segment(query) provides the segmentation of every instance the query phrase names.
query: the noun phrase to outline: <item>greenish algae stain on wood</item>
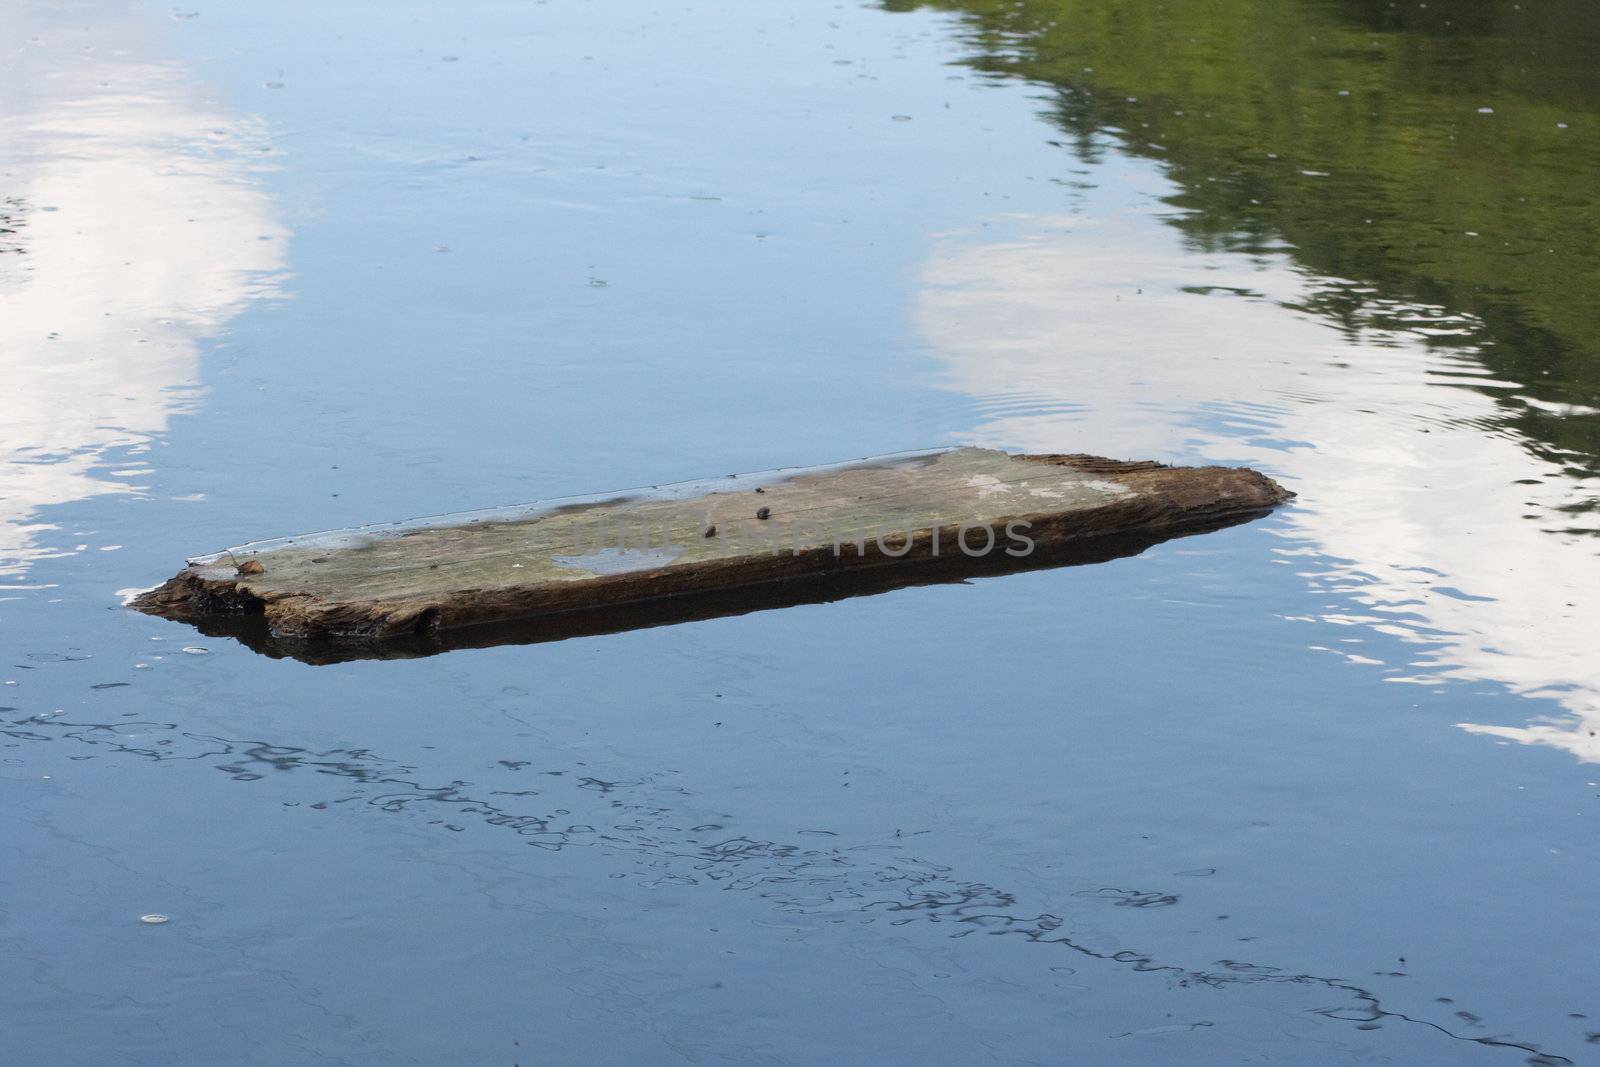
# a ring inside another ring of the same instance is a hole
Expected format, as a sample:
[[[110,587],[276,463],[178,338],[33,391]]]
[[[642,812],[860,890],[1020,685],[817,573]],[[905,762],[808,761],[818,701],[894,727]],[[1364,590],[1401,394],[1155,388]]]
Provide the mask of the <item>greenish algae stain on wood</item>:
[[[1123,538],[1133,552],[1157,540],[1237,522],[1264,513],[1292,495],[1255,471],[1233,468],[1175,468],[1078,456],[1017,456],[993,450],[962,448],[699,482],[246,545],[197,559],[171,580],[132,601],[139,610],[201,625],[256,614],[270,640],[378,647],[481,626],[612,609],[611,630],[628,628],[626,606],[746,590],[744,611],[773,602],[797,602],[792,580],[827,581],[838,596],[853,574],[874,588],[1070,562],[1075,548],[1102,559],[1110,542]],[[638,611],[641,626],[663,621],[659,611]]]

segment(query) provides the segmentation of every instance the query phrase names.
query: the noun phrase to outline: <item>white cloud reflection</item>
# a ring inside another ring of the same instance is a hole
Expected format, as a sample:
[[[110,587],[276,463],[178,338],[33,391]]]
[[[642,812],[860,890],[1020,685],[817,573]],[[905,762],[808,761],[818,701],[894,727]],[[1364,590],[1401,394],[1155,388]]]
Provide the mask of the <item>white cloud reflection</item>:
[[[51,553],[40,508],[101,494],[138,491],[142,454],[174,414],[191,408],[198,394],[198,341],[213,335],[252,299],[275,292],[287,231],[273,220],[268,199],[251,181],[251,167],[260,153],[260,131],[207,98],[180,68],[154,56],[155,17],[121,5],[94,5],[95,12],[26,2],[13,8],[0,104],[0,125],[11,132],[0,149],[0,212],[15,219],[0,246],[22,250],[0,253],[0,539],[0,576],[20,578],[33,560]],[[108,468],[111,450],[125,466]]]
[[[1181,235],[1145,211],[1086,220],[1034,217],[993,220],[980,241],[958,234],[941,239],[928,265],[917,314],[921,331],[948,366],[952,386],[977,398],[986,417],[973,442],[1038,451],[1089,451],[1118,456],[1250,463],[1272,472],[1303,495],[1284,516],[1295,542],[1282,549],[1315,589],[1335,593],[1354,610],[1317,615],[1321,621],[1369,627],[1403,638],[1417,650],[1411,663],[1386,667],[1390,681],[1427,684],[1450,678],[1497,682],[1522,695],[1556,700],[1569,715],[1524,726],[1461,724],[1474,733],[1565,748],[1582,760],[1600,762],[1600,564],[1597,537],[1573,531],[1572,517],[1555,510],[1596,492],[1529,451],[1505,424],[1501,403],[1469,383],[1513,399],[1517,383],[1497,382],[1468,349],[1429,347],[1424,339],[1464,333],[1471,324],[1432,307],[1391,305],[1383,310],[1400,330],[1362,329],[1355,338],[1292,306],[1307,299],[1308,281],[1286,256],[1203,254],[1180,247]]]

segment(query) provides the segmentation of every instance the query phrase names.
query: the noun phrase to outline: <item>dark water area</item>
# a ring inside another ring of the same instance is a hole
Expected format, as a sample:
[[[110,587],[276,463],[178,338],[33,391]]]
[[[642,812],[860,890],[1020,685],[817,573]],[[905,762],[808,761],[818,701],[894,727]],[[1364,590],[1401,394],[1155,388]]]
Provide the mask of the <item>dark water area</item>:
[[[697,5],[541,3],[147,6],[87,0],[10,5],[0,102],[0,1031],[14,1063],[1579,1063],[1600,1061],[1597,883],[1600,765],[1600,335],[1596,315],[1600,95],[1594,9],[1581,3],[1083,2]],[[394,660],[305,665],[123,608],[197,551],[308,530],[945,444],[1255,465],[1301,495],[1267,520],[1156,546],[1136,557],[628,632]]]

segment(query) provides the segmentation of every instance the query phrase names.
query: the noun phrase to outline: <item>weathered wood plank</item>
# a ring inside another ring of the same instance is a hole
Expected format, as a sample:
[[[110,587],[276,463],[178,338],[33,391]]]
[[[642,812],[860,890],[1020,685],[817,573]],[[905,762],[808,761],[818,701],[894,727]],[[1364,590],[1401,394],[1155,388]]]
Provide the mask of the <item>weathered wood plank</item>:
[[[172,579],[132,601],[137,609],[239,636],[265,650],[317,661],[389,654],[415,655],[454,647],[602,632],[903,586],[1126,555],[1163,539],[1242,521],[1268,511],[1292,495],[1255,471],[1232,468],[1178,468],[1064,455],[1015,456],[992,450],[961,448],[670,486],[251,544],[196,559]]]

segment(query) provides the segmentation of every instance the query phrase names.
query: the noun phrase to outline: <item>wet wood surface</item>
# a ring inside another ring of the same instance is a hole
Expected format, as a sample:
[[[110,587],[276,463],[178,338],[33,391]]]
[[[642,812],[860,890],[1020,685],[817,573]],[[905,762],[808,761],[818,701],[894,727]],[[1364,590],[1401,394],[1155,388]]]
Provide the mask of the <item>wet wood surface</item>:
[[[1087,562],[1134,553],[1165,538],[1212,529],[1262,515],[1291,496],[1269,478],[1243,468],[1182,468],[1077,455],[1014,455],[986,449],[963,448],[712,480],[256,543],[194,559],[172,579],[132,600],[137,609],[238,637],[262,651],[313,661],[426,654],[451,648],[555,639],[858,595],[909,585]]]

